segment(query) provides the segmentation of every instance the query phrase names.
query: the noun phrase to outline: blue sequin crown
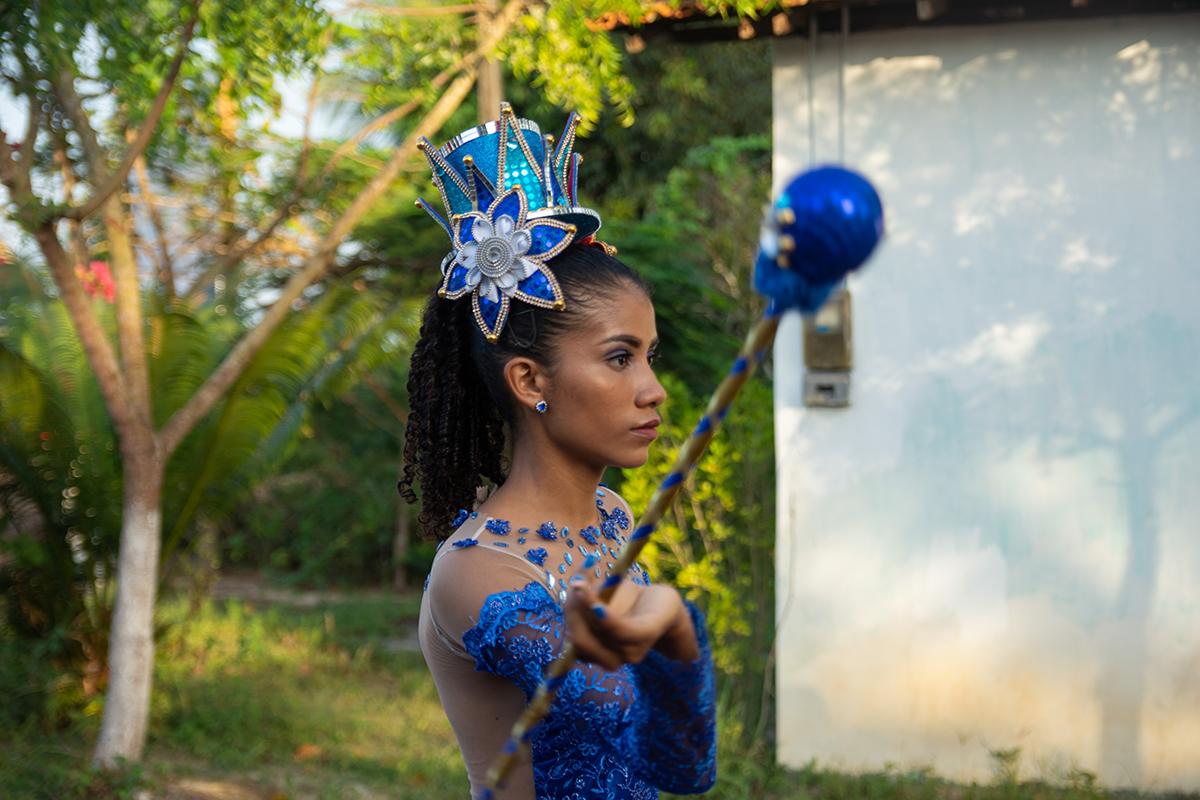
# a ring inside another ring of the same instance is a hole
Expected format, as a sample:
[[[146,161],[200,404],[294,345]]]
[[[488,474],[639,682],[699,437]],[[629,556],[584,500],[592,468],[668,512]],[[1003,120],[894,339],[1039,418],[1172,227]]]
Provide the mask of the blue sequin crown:
[[[557,144],[532,121],[516,118],[509,103],[501,103],[501,118],[466,130],[436,150],[424,136],[417,143],[429,163],[446,212],[444,217],[422,198],[416,202],[447,232],[453,249],[443,258],[440,296],[453,301],[470,293],[474,318],[488,340],[494,342],[500,335],[514,299],[544,308],[563,309],[564,296],[547,262],[575,241],[589,239],[601,226],[600,214],[576,204],[576,179],[581,156],[573,151],[579,117],[572,112]]]

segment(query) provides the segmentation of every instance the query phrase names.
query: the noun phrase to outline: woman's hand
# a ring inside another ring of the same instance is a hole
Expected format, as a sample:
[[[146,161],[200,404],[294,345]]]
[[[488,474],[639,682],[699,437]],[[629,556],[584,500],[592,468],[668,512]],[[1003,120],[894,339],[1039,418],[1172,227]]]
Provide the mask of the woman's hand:
[[[652,648],[675,660],[692,661],[701,656],[690,616],[676,588],[659,584],[643,586],[627,580],[622,583],[611,605],[600,604],[596,585],[580,575],[573,580],[564,612],[569,636],[582,660],[599,664],[611,672],[626,663],[640,663]]]

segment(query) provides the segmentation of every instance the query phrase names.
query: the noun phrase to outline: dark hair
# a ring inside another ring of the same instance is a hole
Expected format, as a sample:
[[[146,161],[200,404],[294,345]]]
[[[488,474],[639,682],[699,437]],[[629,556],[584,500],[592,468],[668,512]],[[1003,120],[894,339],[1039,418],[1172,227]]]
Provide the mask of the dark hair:
[[[487,481],[500,485],[506,476],[504,424],[513,425],[517,415],[502,371],[511,358],[524,355],[550,368],[555,364],[557,338],[580,323],[581,314],[597,300],[630,285],[650,294],[649,284],[622,262],[596,245],[573,244],[549,263],[567,301],[565,310],[542,309],[517,301],[511,304],[508,320],[495,344],[486,340],[472,316],[469,295],[452,301],[432,295],[426,305],[419,336],[412,357],[407,385],[410,405],[405,438],[402,475],[397,488],[410,504],[418,501],[414,487],[420,485],[420,528],[427,537],[443,539],[451,533],[451,521],[457,510],[474,506],[477,488]]]

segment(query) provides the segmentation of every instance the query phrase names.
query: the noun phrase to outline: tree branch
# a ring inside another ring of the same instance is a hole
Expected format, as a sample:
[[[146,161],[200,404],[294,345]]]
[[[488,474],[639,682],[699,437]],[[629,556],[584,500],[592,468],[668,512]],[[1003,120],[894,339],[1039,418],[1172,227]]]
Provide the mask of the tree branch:
[[[55,144],[54,157],[60,168],[62,175],[64,195],[69,202],[74,193],[74,188],[77,184],[77,177],[67,152],[67,144],[64,136]],[[83,221],[66,220],[68,242],[74,253],[76,265],[86,267],[90,259],[90,255],[87,244]]]
[[[156,239],[156,253],[160,274],[160,279],[164,287],[166,300],[170,301],[176,297],[174,266],[167,244],[167,238],[162,217],[154,200],[154,196],[143,156],[139,156],[134,163],[135,176],[138,184],[139,195],[155,233]]]
[[[289,312],[291,305],[309,285],[323,276],[330,266],[337,247],[378,199],[385,193],[406,162],[420,137],[435,134],[466,98],[475,81],[475,70],[471,68],[457,78],[398,148],[385,166],[343,213],[318,247],[285,285],[277,299],[258,326],[244,336],[192,398],[167,421],[160,434],[160,444],[162,455],[166,458],[230,387]],[[485,55],[495,47],[515,22],[525,0],[510,0],[478,49]]]
[[[327,176],[341,159],[369,135],[406,116],[414,110],[420,103],[419,99],[414,99],[384,113],[364,126],[349,139],[339,145],[321,172],[320,178]],[[484,51],[477,49],[441,71],[430,83],[430,88],[439,89],[458,73],[476,65],[483,59]]]
[[[198,10],[203,0],[193,0],[191,16],[181,33],[177,52],[150,110],[140,128],[136,139],[128,149],[123,160],[117,170],[105,179],[98,172],[93,175],[93,181],[105,180],[95,190],[92,196],[81,206],[70,208],[63,215],[68,218],[80,220],[94,213],[114,191],[124,183],[134,163],[148,144],[158,124],[185,58],[199,18]]]
[[[315,107],[319,81],[318,75],[309,90],[303,124],[303,136],[293,188],[288,198],[265,228],[252,240],[232,248],[225,256],[207,267],[184,294],[190,304],[198,304],[202,297],[203,287],[218,276],[224,274],[270,239],[279,226],[298,213],[300,209],[299,202],[311,183],[307,175],[311,151],[311,120]],[[328,29],[324,37],[327,41],[332,29]]]
[[[190,289],[184,293],[190,303],[199,303],[203,286],[252,253],[274,233],[278,226],[294,216],[297,210],[294,205],[311,187],[311,181],[303,181],[298,176],[296,191],[263,231],[252,241],[232,251],[225,257],[211,265],[194,281]],[[414,99],[386,112],[365,125],[349,139],[339,145],[315,180],[321,180],[329,175],[342,158],[346,157],[367,136],[406,116],[419,106],[420,100]],[[430,88],[439,89],[458,73],[476,66],[499,41],[500,37],[487,39],[475,50],[441,71],[430,83]],[[309,117],[312,110],[311,103],[316,86],[315,81],[305,119],[305,141],[299,173],[301,177],[307,164],[305,157],[307,153]],[[502,31],[507,32],[524,3],[505,9],[511,13],[504,21]]]
[[[37,134],[41,119],[41,105],[38,101],[35,89],[29,96],[29,108],[26,132],[18,162],[18,177],[24,186],[30,187],[33,163],[35,158]]]
[[[119,436],[123,439],[132,435],[135,420],[134,413],[128,399],[115,351],[100,325],[91,304],[75,274],[72,263],[56,237],[53,221],[43,221],[32,232],[39,245],[51,274],[81,342]]]
[[[411,100],[386,112],[365,125],[350,138],[339,145],[316,177],[308,180],[303,179],[306,168],[309,145],[308,131],[316,85],[316,80],[310,92],[304,127],[304,143],[301,154],[301,165],[298,171],[296,190],[264,230],[252,241],[230,252],[228,256],[212,264],[198,277],[184,294],[192,304],[200,302],[202,289],[206,284],[252,253],[274,233],[278,226],[290,219],[299,210],[293,205],[312,188],[312,181],[326,178],[341,160],[349,154],[367,136],[408,115],[420,105],[420,99]],[[479,63],[484,58],[484,50],[479,48],[441,71],[430,83],[430,89],[439,89],[458,73]],[[380,169],[381,165],[372,168]]]
[[[14,151],[8,141],[4,130],[0,127],[0,179],[9,189],[14,203],[18,202],[15,196],[19,190],[20,183],[17,177],[17,169],[13,157]]]
[[[102,181],[107,174],[106,154],[100,144],[99,140],[74,86],[74,75],[67,70],[56,72],[53,80],[56,97],[80,138],[91,175],[91,180],[95,183]]]

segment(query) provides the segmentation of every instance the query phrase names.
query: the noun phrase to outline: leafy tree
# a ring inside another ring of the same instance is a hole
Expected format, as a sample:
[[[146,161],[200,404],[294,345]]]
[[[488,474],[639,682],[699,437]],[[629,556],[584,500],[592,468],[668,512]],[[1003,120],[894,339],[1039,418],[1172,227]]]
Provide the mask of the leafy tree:
[[[268,0],[250,5],[223,0],[54,3],[19,1],[0,6],[0,80],[27,107],[24,135],[0,128],[0,180],[9,192],[9,213],[36,243],[113,431],[120,472],[121,511],[116,583],[108,662],[111,675],[95,760],[102,765],[140,757],[145,737],[154,647],[152,625],[165,514],[175,521],[208,500],[193,493],[180,509],[164,506],[164,493],[204,438],[201,426],[220,425],[253,381],[258,356],[274,346],[293,353],[299,343],[319,341],[317,313],[337,278],[389,267],[388,252],[371,248],[405,192],[395,185],[410,167],[416,141],[455,121],[483,62],[493,54],[510,57],[516,74],[538,81],[551,98],[579,106],[591,122],[605,101],[614,103],[628,122],[630,107],[618,51],[586,22],[604,11],[638,12],[637,2],[538,3],[509,0],[480,28],[455,15],[432,24],[407,10],[364,7],[347,19],[331,21],[315,0]],[[311,141],[308,123],[326,77],[331,87],[351,90],[347,106],[372,119],[360,133],[337,145]],[[282,142],[255,122],[279,110],[278,76],[316,74],[302,142]],[[265,418],[293,413],[287,401],[304,390],[303,370],[284,370],[287,377],[262,398]],[[45,365],[14,358],[9,369],[30,386]],[[365,145],[371,133],[386,130],[399,142],[380,151]],[[191,352],[159,361],[154,351],[163,341]],[[111,313],[88,297],[88,286],[113,296]],[[714,10],[758,6],[750,3],[711,4]],[[228,336],[189,335],[194,330],[224,330]],[[88,267],[94,261],[106,264],[111,276]],[[203,370],[199,350],[216,357]],[[172,527],[167,548],[183,529]],[[365,241],[350,241],[361,228]]]
[[[187,168],[214,178],[210,192],[191,202],[215,221],[215,259],[196,259],[197,280],[221,280],[299,211],[301,196],[326,196],[307,183],[307,146],[298,155],[293,188],[265,227],[237,225],[264,195],[242,187],[257,160],[288,155],[284,148],[268,154],[262,138],[242,131],[248,116],[278,104],[274,76],[315,66],[330,22],[312,0],[272,0],[252,6],[196,0],[182,8],[167,2],[94,8],[89,4],[6,4],[0,14],[0,69],[11,90],[28,103],[26,132],[18,143],[0,130],[0,178],[8,189],[14,217],[35,240],[73,326],[116,434],[120,457],[122,505],[116,590],[109,651],[110,682],[95,759],[99,764],[140,757],[145,738],[153,654],[152,620],[161,551],[162,499],[170,461],[201,422],[238,384],[295,306],[312,302],[308,289],[338,265],[340,246],[406,165],[417,136],[434,134],[470,93],[475,67],[467,63],[439,96],[430,98],[406,140],[368,181],[345,200],[333,218],[314,212],[307,226],[312,235],[291,237],[294,255],[280,259],[288,274],[265,309],[251,309],[216,366],[193,387],[177,381],[157,393],[148,356],[154,345],[147,309],[151,298],[177,296],[175,266],[163,258],[154,283],[140,279],[134,211],[121,190],[145,154],[172,155],[179,164],[165,183],[181,185]],[[109,335],[74,268],[101,254],[112,269],[115,337]],[[513,0],[479,41],[474,54],[487,54],[515,22],[522,4]],[[218,302],[211,313],[228,312]]]
[[[62,302],[39,293],[0,305],[0,521],[11,529],[0,546],[0,580],[9,630],[35,646],[41,663],[57,667],[54,675],[25,674],[41,706],[26,704],[24,715],[61,707],[96,693],[105,684],[109,628],[121,523],[119,506],[109,500],[120,493],[121,467],[118,447],[97,386]],[[306,407],[342,392],[348,383],[410,345],[418,309],[413,301],[382,306],[383,295],[344,287],[326,292],[307,313],[288,318],[253,358],[227,399],[200,423],[178,449],[165,472],[162,500],[167,568],[179,562],[168,559],[195,523],[219,521],[263,476],[274,471],[294,445]],[[193,391],[237,338],[241,328],[207,307],[194,311],[177,302],[147,317],[152,334],[148,356],[156,407],[170,407],[177,397]],[[98,296],[93,302],[106,333],[116,326],[112,307]],[[77,678],[68,684],[58,680],[58,673]]]

